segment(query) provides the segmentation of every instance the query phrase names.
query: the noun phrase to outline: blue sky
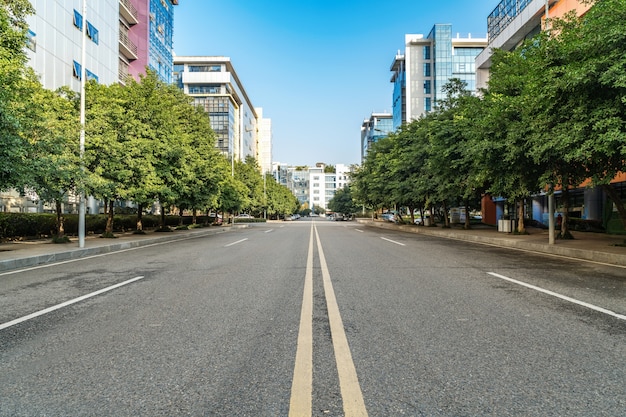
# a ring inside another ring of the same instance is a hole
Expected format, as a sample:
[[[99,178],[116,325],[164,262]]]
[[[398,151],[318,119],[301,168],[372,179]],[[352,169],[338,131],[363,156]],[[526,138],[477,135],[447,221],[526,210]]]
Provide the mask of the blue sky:
[[[471,33],[473,37],[486,37],[488,14],[498,5],[499,0],[399,0],[388,2],[365,0],[284,0],[183,0],[175,7],[174,24],[174,51],[179,56],[221,55],[229,57],[254,106],[263,108],[264,116],[272,119],[273,133],[273,161],[295,165],[312,165],[317,162],[351,164],[360,162],[360,126],[372,112],[391,112],[392,90],[390,66],[398,50],[403,51],[404,35],[419,33],[427,35],[435,23],[451,23],[453,32],[465,37]]]

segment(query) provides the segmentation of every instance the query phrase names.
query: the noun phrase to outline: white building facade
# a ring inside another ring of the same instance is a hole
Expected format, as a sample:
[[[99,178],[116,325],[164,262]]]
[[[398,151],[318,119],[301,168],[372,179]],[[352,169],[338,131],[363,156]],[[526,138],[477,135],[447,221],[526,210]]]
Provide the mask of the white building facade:
[[[236,73],[229,57],[219,56],[174,56],[174,82],[188,95],[194,98],[194,104],[203,108],[209,116],[212,128],[217,136],[216,147],[230,159],[242,161],[249,156],[257,158],[257,147],[259,123],[259,118],[253,105]]]
[[[86,20],[83,16],[82,0],[30,0],[36,13],[26,19],[29,25],[29,46],[27,50],[30,65],[39,76],[44,88],[54,90],[62,86],[68,86],[75,91],[80,91],[81,68],[84,64],[88,79],[96,79],[98,83],[108,85],[118,81],[119,42],[119,0],[103,0],[87,2]],[[81,62],[82,46],[82,28],[86,23],[87,35],[85,63]]]
[[[262,173],[264,174],[272,172],[272,123],[271,119],[264,117],[262,108],[257,108],[256,112],[258,116],[258,130],[257,153],[258,155],[257,160]]]

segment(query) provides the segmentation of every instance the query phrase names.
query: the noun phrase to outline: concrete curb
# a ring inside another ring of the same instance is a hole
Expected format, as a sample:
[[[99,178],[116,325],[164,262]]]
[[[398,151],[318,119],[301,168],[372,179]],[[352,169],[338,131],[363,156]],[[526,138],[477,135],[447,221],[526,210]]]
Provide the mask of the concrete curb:
[[[191,239],[209,235],[228,232],[232,227],[227,228],[211,229],[210,228],[180,233],[175,232],[171,233],[166,233],[157,237],[149,236],[138,237],[141,235],[126,236],[119,239],[126,239],[126,240],[108,244],[82,248],[76,248],[54,252],[43,253],[36,255],[19,256],[13,259],[0,260],[0,272],[16,269],[32,267],[50,263],[79,259],[85,257],[97,255],[150,245]],[[244,228],[249,227],[246,225],[238,225],[233,228]]]
[[[378,222],[370,220],[363,220],[359,219],[358,222],[366,226],[432,236],[495,246],[538,253],[585,260],[619,266],[626,266],[626,254],[619,254],[600,251],[566,247],[561,245],[550,245],[546,243],[531,242],[523,240],[519,240],[505,236],[499,237],[495,237],[483,236],[451,230],[443,230],[438,228],[416,227],[404,225],[398,225],[387,222]]]

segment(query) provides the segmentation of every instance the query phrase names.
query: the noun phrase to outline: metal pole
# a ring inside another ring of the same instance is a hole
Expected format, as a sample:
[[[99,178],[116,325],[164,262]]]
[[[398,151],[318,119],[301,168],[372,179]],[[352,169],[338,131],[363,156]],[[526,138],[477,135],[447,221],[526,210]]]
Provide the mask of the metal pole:
[[[550,187],[548,197],[548,205],[549,217],[548,221],[549,233],[549,244],[552,245],[555,243],[555,222],[554,215],[555,211],[554,204],[554,194],[552,184]]]
[[[554,189],[552,184],[549,184],[548,204],[549,220],[548,218],[549,236],[549,245],[555,245],[555,221],[554,217],[555,209]],[[548,24],[549,14],[549,0],[545,0],[545,19],[544,30],[547,31],[549,30]]]
[[[85,140],[85,94],[86,72],[86,49],[87,27],[87,0],[83,0],[82,21],[82,41],[81,64],[80,120],[81,129],[80,130],[80,139],[79,143],[80,151],[80,166],[81,172],[79,190],[79,218],[78,225],[79,247],[83,248],[85,244],[85,201],[84,178],[84,173],[85,169],[84,164]]]

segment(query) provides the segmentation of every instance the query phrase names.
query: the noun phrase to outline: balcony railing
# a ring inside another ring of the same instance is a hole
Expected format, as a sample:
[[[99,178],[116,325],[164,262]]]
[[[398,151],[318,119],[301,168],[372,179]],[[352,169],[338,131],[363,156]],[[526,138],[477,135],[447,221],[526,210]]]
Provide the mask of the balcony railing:
[[[120,24],[119,41],[121,46],[120,50],[127,59],[133,60],[138,59],[138,49],[136,45],[129,39],[128,34],[128,29],[124,25]]]
[[[133,25],[139,23],[138,16],[138,12],[136,8],[132,4],[129,0],[120,0],[120,13],[129,24]]]
[[[120,58],[119,63],[118,73],[119,81],[121,84],[125,84],[127,80],[129,73],[128,68],[129,70],[129,65],[124,61]]]

